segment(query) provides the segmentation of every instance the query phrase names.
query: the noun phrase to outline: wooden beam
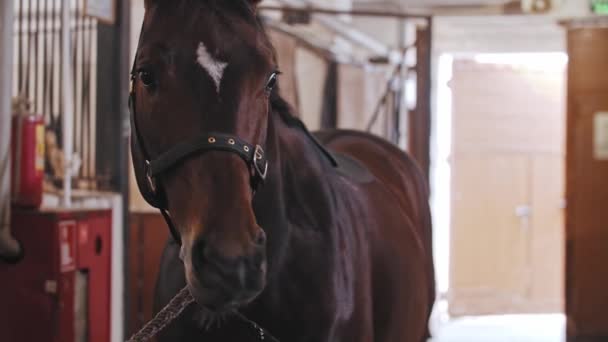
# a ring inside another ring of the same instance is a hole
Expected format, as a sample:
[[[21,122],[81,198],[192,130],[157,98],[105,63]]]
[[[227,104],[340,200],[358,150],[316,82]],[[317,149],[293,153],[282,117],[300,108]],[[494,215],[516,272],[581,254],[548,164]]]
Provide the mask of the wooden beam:
[[[359,16],[406,19],[427,19],[431,16],[424,14],[419,14],[407,13],[392,11],[381,11],[359,10],[354,9],[352,10],[341,10],[324,8],[312,7],[270,6],[262,6],[258,9],[269,11],[278,11],[287,13],[306,14],[316,14],[339,15]]]
[[[417,83],[417,95],[416,108],[410,113],[409,138],[409,152],[418,163],[428,182],[430,174],[430,145],[431,123],[431,43],[432,19],[429,19],[428,26],[424,28],[420,27],[417,29],[416,44],[415,42],[417,57],[416,71]]]

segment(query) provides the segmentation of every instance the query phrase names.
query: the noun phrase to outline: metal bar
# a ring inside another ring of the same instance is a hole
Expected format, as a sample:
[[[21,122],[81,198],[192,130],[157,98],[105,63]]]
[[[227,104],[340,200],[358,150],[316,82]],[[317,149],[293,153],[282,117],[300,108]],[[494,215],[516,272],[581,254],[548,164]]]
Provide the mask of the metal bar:
[[[366,16],[369,17],[398,18],[406,19],[410,18],[429,19],[429,15],[406,13],[402,13],[391,11],[380,11],[358,10],[342,10],[313,7],[300,7],[302,8],[287,6],[284,7],[280,6],[260,6],[259,10],[287,12],[287,13],[306,14],[313,14],[311,13],[334,15]]]
[[[45,122],[51,121],[46,119],[50,117],[50,111],[48,108],[48,91],[49,87],[48,83],[49,79],[49,75],[48,53],[48,36],[45,31],[48,25],[48,13],[49,9],[48,2],[49,1],[43,0],[44,7],[42,9],[43,14],[42,19],[42,28],[39,32],[42,37],[43,47],[42,68],[43,72],[42,91],[42,107],[41,111],[45,118]]]
[[[87,28],[87,23],[92,19],[84,17],[84,11],[83,9],[82,22],[83,28],[81,34],[81,59],[82,79],[81,94],[82,98],[81,113],[81,123],[80,128],[81,132],[80,139],[81,152],[83,162],[81,172],[81,177],[91,178],[93,175],[90,171],[91,156],[89,147],[91,143],[90,124],[90,71],[90,64],[91,44],[92,36],[87,38],[89,31]],[[82,8],[84,9],[85,4],[85,0],[83,0]]]
[[[70,24],[71,19],[70,14],[70,0],[62,0],[62,48],[61,59],[63,79],[63,105],[64,109],[62,122],[63,130],[63,146],[65,165],[63,192],[63,204],[66,208],[71,206],[72,185],[72,174],[74,142],[73,122],[74,122],[73,92],[71,60],[71,41],[70,33],[71,29]]]
[[[76,143],[81,132],[78,129],[78,124],[81,118],[80,114],[79,105],[80,100],[79,93],[80,86],[79,83],[78,55],[79,47],[79,30],[75,28],[79,23],[79,18],[80,14],[79,7],[79,0],[75,0],[73,12],[74,14],[70,23],[70,27],[74,27],[71,31],[70,36],[72,44],[71,49],[72,64],[71,66],[72,70],[73,98],[72,97],[74,113],[73,117],[74,143],[74,153],[80,153],[80,146]]]
[[[55,32],[51,30],[50,32],[51,38],[51,57],[48,63],[51,67],[50,68],[50,87],[49,91],[50,95],[50,124],[52,129],[56,129],[55,95],[55,83],[56,75],[55,64],[57,49],[56,51],[56,46],[57,38]],[[55,11],[56,7],[56,0],[52,1],[53,14],[51,14],[51,18],[50,23],[51,28],[55,27],[56,17]]]
[[[34,86],[32,102],[32,111],[35,113],[39,113],[39,109],[38,105],[39,101],[39,52],[39,32],[38,32],[40,20],[39,13],[40,15],[40,4],[39,0],[35,0],[35,13],[34,23],[32,26],[33,30],[34,52],[34,69],[33,82]],[[34,10],[33,6],[30,11]]]
[[[82,157],[83,163],[81,168],[80,177],[84,177],[88,176],[87,171],[88,166],[87,143],[86,137],[87,133],[87,105],[88,99],[86,90],[87,86],[86,82],[87,80],[86,56],[87,46],[85,36],[86,38],[86,19],[84,15],[84,0],[82,6],[83,10],[81,18],[81,23],[83,27],[80,34],[81,44],[80,42],[81,49],[80,53],[81,65],[81,107],[80,113],[81,117],[80,124],[80,152]]]
[[[63,73],[64,65],[62,62],[62,49],[64,38],[61,30],[63,29],[62,24],[62,12],[60,11],[58,16],[54,19],[59,20],[60,33],[59,31],[58,37],[59,43],[57,47],[58,48],[56,57],[58,58],[56,65],[59,65],[58,78],[57,88],[58,96],[57,96],[59,103],[58,102],[57,123],[57,130],[60,134],[59,133],[56,140],[61,141],[61,145],[63,149],[63,137],[64,133],[62,128],[59,126],[63,119],[65,106],[64,102],[63,87],[64,71]],[[63,7],[63,2],[66,0],[58,0],[58,5]]]
[[[23,82],[24,78],[23,73],[23,51],[22,51],[24,43],[23,40],[23,27],[24,23],[23,12],[23,6],[24,0],[19,0],[19,11],[18,15],[19,27],[19,31],[17,36],[18,62],[18,91],[19,93],[23,92]]]
[[[18,259],[21,253],[21,249],[17,241],[11,236],[10,229],[10,207],[11,197],[10,188],[11,180],[10,176],[11,164],[10,142],[11,138],[12,85],[13,69],[14,17],[14,1],[0,1],[0,52],[0,75],[4,75],[0,78],[0,258],[12,261]]]
[[[27,15],[27,32],[24,32],[24,37],[27,37],[27,48],[26,52],[25,57],[27,61],[24,76],[24,86],[25,90],[24,93],[28,101],[30,100],[30,79],[31,67],[30,63],[31,59],[31,42],[32,38],[31,36],[32,10],[31,12],[32,4],[32,0],[28,0]]]

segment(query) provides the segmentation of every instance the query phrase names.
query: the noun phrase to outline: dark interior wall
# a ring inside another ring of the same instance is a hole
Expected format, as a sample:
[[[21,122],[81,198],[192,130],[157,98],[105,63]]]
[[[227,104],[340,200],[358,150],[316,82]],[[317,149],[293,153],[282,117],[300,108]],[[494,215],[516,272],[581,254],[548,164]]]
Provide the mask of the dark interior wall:
[[[130,44],[130,19],[131,1],[116,1],[114,23],[99,23],[97,33],[97,61],[97,92],[96,96],[97,110],[96,133],[96,147],[97,173],[110,176],[103,190],[119,192],[123,195],[122,212],[122,221],[124,229],[123,240],[124,247],[128,252],[130,237],[130,230],[128,213],[129,203],[129,174],[128,151],[130,131],[128,106],[130,62],[129,58]],[[125,326],[129,327],[129,314],[130,310],[129,291],[124,292],[124,310],[126,318]],[[129,265],[129,256],[127,252],[123,265],[125,287],[130,280]]]
[[[577,341],[608,340],[608,179],[608,160],[600,160],[594,156],[594,129],[593,124],[597,111],[608,111],[608,28],[570,23],[567,38],[569,56],[568,89],[566,191],[567,202],[566,221],[566,310],[568,318],[568,336]]]

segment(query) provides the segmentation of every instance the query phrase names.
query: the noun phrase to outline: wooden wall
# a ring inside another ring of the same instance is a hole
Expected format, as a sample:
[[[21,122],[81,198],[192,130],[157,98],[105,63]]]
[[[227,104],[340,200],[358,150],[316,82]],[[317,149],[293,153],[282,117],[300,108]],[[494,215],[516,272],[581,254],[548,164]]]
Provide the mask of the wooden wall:
[[[594,134],[593,122],[597,112],[608,111],[608,28],[606,19],[602,27],[594,23],[577,22],[568,24],[568,34],[567,39],[569,58],[568,84],[567,157],[566,269],[566,309],[568,320],[568,335],[570,341],[608,341],[608,160],[602,160],[595,157],[593,144]]]
[[[128,273],[129,277],[128,281],[129,315],[127,333],[130,336],[138,330],[147,322],[152,319],[154,293],[159,267],[160,258],[169,234],[164,220],[159,213],[131,213],[130,218],[130,236],[128,250],[127,249],[129,263]]]

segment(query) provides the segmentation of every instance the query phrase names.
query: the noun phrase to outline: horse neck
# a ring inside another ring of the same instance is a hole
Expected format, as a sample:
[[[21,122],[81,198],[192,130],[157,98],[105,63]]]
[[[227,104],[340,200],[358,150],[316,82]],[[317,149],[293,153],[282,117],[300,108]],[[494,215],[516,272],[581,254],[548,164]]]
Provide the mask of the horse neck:
[[[331,165],[326,158],[318,149],[304,130],[287,122],[284,116],[275,111],[270,117],[268,128],[268,139],[266,145],[266,151],[269,161],[269,174],[267,182],[256,196],[254,202],[254,208],[259,223],[266,231],[269,238],[268,255],[270,273],[277,273],[281,271],[285,260],[300,249],[309,247],[308,242],[301,239],[293,234],[301,235],[306,230],[312,231],[320,227],[327,226],[326,221],[330,219],[329,186],[326,180],[326,174]],[[313,204],[315,209],[309,210]]]

